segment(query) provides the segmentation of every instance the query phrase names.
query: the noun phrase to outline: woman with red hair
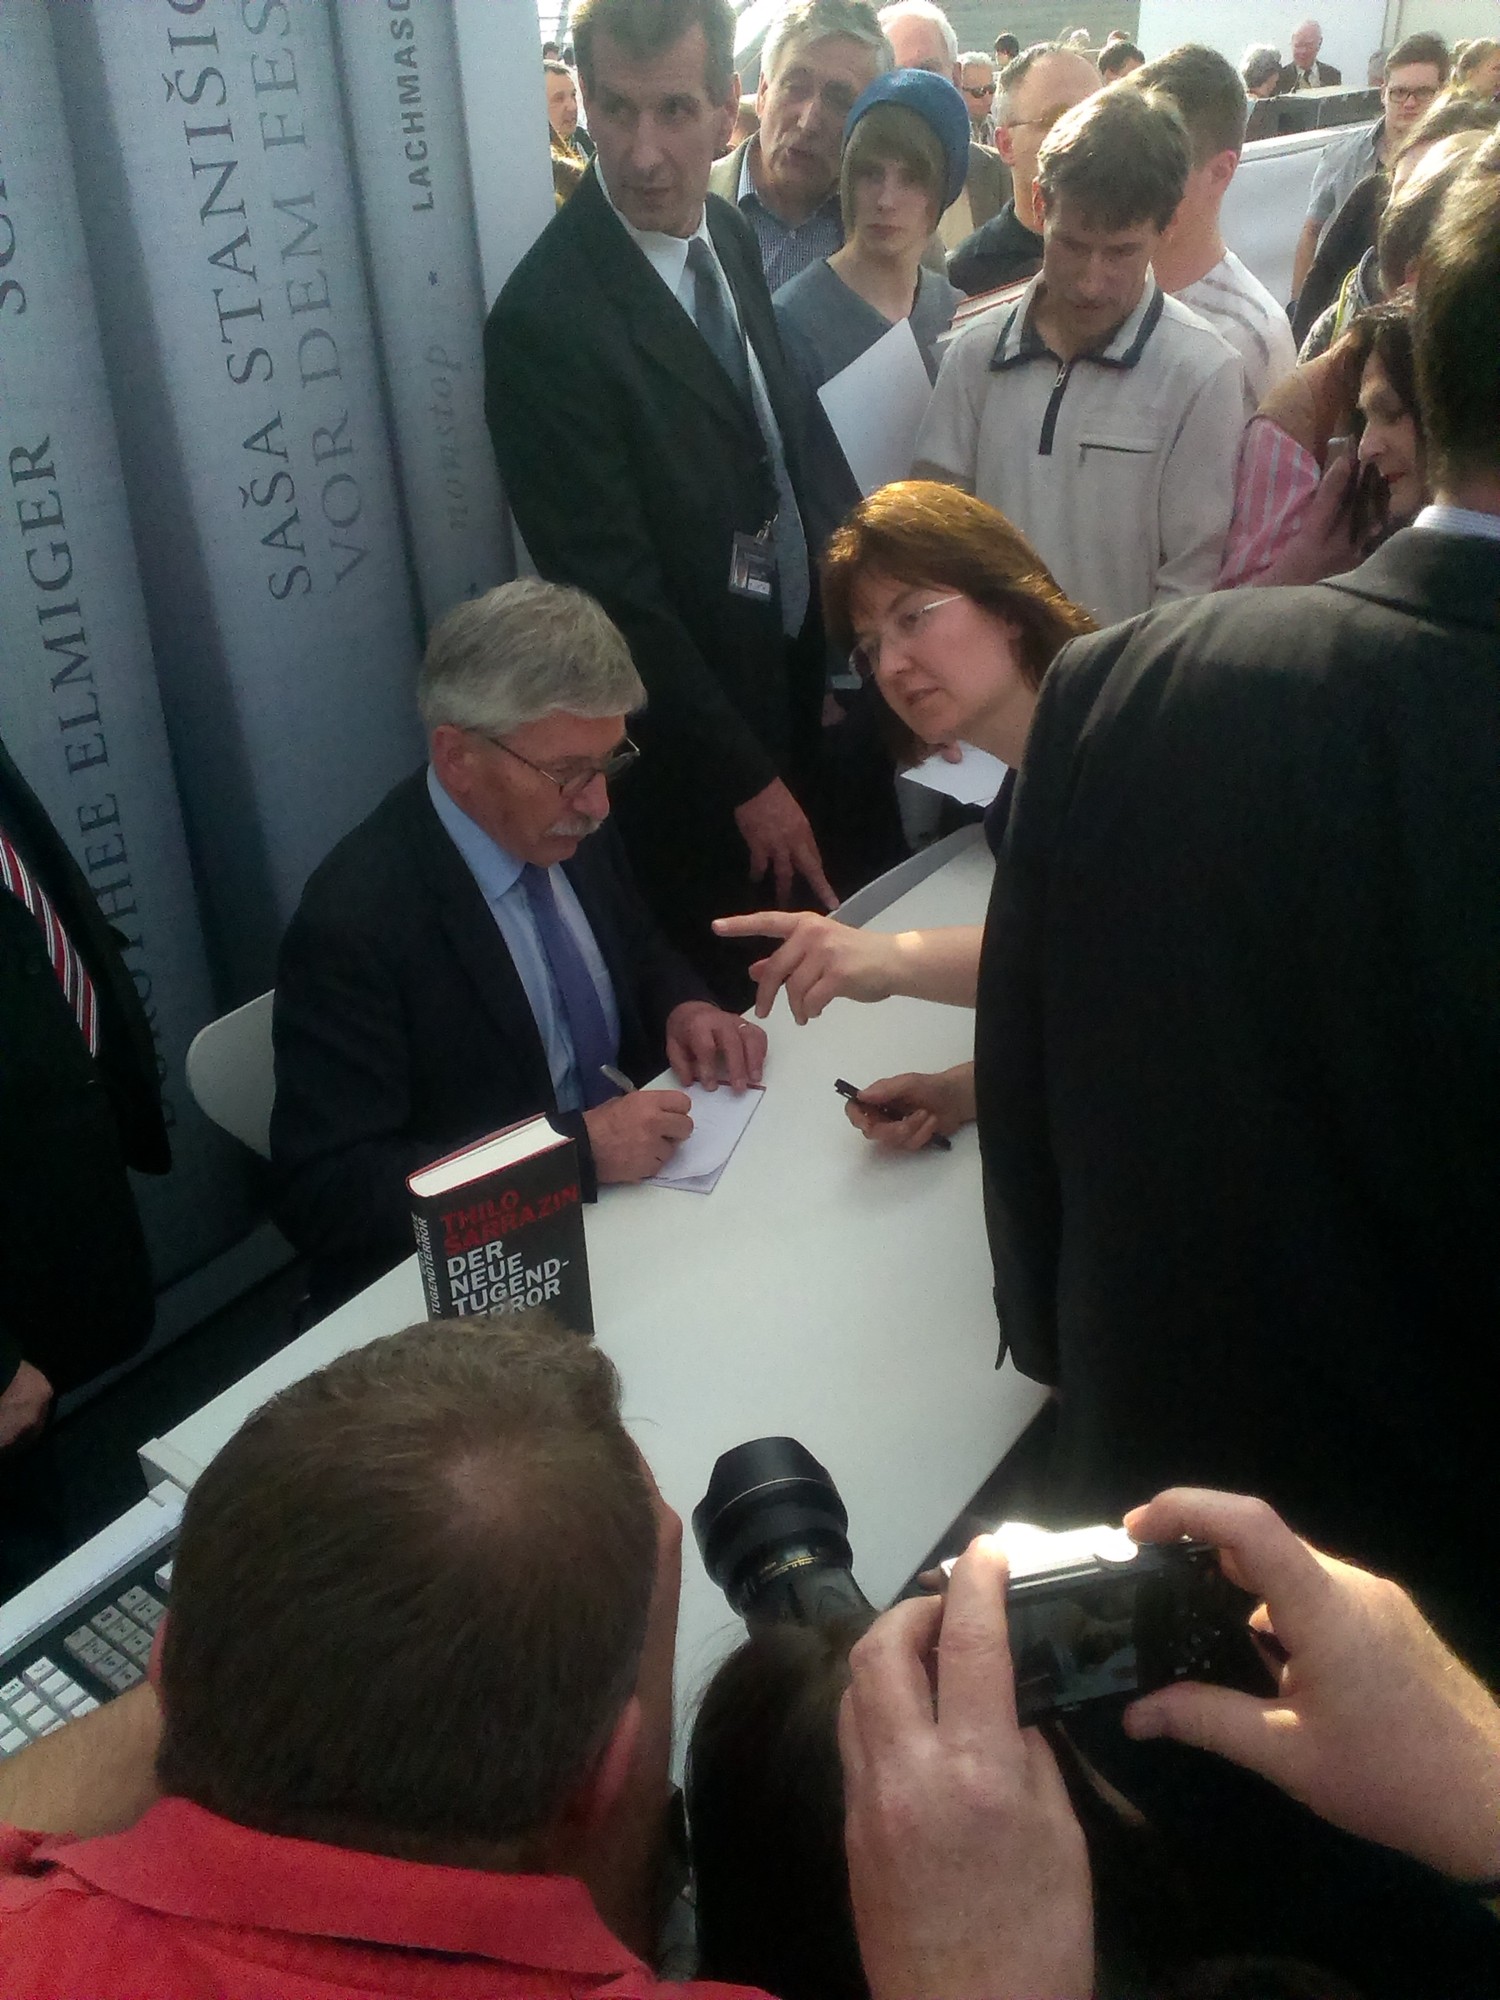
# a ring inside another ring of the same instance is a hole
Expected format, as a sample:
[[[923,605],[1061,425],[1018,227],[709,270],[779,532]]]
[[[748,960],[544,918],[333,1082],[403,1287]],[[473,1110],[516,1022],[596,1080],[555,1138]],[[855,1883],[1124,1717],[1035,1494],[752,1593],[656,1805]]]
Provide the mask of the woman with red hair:
[[[953,487],[927,480],[890,484],[860,503],[833,536],[821,564],[823,613],[830,638],[876,686],[888,709],[899,759],[915,762],[935,747],[967,743],[990,752],[1010,769],[985,824],[993,849],[999,845],[1041,682],[1056,655],[1071,638],[1094,629],[1093,620],[1064,595],[1025,537],[996,509]],[[975,1000],[981,927],[892,934],[854,929],[815,913],[768,911],[718,920],[721,936],[771,936],[778,947],[750,968],[758,983],[756,1012],[764,1017],[781,987],[799,1024],[814,1018],[837,996],[870,1002],[896,994],[972,1007]],[[847,1113],[867,1136],[888,1147],[916,1151],[974,1117],[972,1062],[941,1073],[890,1077],[865,1088]],[[900,1110],[899,1120],[881,1116],[866,1106]]]

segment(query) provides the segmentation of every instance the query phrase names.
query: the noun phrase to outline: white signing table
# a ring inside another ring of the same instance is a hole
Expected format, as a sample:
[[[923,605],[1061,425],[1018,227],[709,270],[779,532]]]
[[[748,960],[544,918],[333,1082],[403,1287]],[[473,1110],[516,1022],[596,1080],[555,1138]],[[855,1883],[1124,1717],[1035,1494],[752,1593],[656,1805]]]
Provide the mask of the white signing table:
[[[722,1450],[759,1435],[794,1435],[828,1467],[848,1507],[857,1578],[875,1602],[888,1601],[1042,1407],[1046,1392],[995,1361],[997,1338],[973,1127],[956,1135],[952,1151],[888,1157],[856,1134],[832,1086],[837,1075],[862,1085],[895,1071],[944,1068],[972,1053],[972,1012],[899,999],[871,1006],[835,1001],[817,1022],[798,1028],[781,998],[770,1016],[765,1098],[712,1195],[649,1187],[607,1188],[585,1218],[597,1337],[622,1372],[624,1413],[668,1500],[687,1521]],[[171,1479],[185,1490],[250,1412],[275,1391],[346,1350],[426,1316],[415,1256],[140,1453],[149,1480]],[[949,841],[942,864],[870,920],[881,931],[981,922],[993,864],[981,838]],[[687,1701],[742,1629],[704,1573],[688,1531],[677,1666],[680,1695]],[[897,889],[929,859],[919,855],[886,881]],[[864,891],[856,915],[881,898]]]

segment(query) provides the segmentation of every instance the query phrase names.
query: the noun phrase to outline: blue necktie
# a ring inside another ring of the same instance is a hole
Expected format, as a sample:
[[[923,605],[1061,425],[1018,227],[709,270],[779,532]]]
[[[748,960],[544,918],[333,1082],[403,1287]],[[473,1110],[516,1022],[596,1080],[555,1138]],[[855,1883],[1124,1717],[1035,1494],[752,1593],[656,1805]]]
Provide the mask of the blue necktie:
[[[520,878],[545,959],[551,972],[574,1053],[575,1068],[584,1105],[590,1109],[617,1094],[615,1087],[601,1073],[601,1065],[615,1063],[618,1051],[608,1029],[601,1001],[579,946],[558,907],[549,871],[534,864],[524,865]]]

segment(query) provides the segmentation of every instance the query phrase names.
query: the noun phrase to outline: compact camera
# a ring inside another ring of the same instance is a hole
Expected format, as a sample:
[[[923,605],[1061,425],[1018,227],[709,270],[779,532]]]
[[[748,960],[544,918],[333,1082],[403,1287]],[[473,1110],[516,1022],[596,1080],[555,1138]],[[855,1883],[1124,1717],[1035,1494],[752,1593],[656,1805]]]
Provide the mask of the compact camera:
[[[1020,1722],[1027,1725],[1104,1701],[1119,1701],[1186,1678],[1267,1693],[1270,1685],[1245,1621],[1256,1600],[1224,1577],[1213,1548],[1189,1542],[1137,1546],[1121,1528],[1096,1527],[1056,1533],[1024,1524],[1006,1524],[995,1532],[1011,1563],[1007,1616]],[[845,1507],[827,1470],[793,1438],[763,1438],[721,1455],[692,1522],[707,1572],[750,1627],[773,1622],[825,1623],[843,1619],[868,1622],[875,1612],[853,1577]]]

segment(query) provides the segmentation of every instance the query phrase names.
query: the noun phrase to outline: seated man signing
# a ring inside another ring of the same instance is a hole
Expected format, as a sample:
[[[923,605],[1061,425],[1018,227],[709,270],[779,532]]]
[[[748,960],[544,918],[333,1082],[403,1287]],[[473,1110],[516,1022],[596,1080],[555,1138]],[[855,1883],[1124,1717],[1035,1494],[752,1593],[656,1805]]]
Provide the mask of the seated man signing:
[[[431,635],[418,695],[429,744],[429,766],[401,783],[313,874],[281,947],[274,1015],[277,1092],[271,1134],[281,1227],[312,1262],[313,1310],[326,1311],[413,1251],[406,1176],[452,1149],[519,1118],[545,1112],[579,1143],[586,1199],[603,1183],[638,1181],[656,1172],[691,1129],[688,1098],[677,1090],[619,1093],[610,1069],[643,1081],[668,1061],[681,1081],[759,1083],[765,1032],[723,1011],[652,923],[611,827],[607,784],[635,760],[624,719],[645,697],[624,641],[596,602],[578,590],[522,579],[455,608]]]

